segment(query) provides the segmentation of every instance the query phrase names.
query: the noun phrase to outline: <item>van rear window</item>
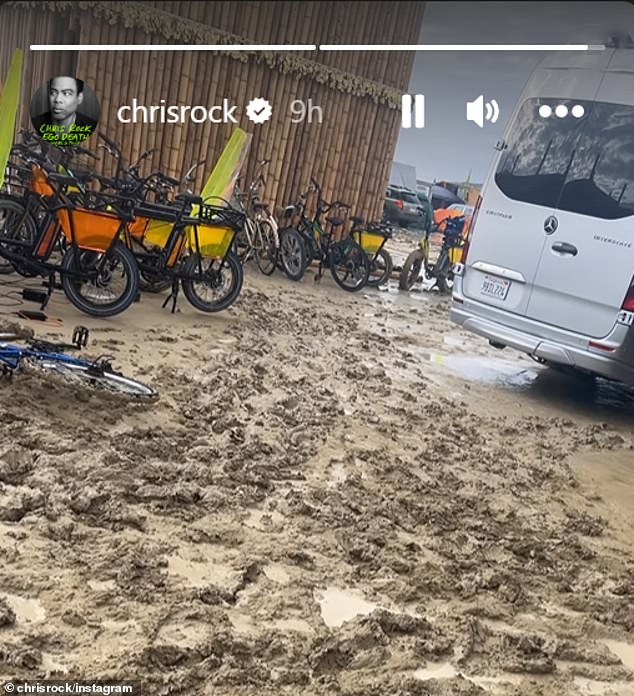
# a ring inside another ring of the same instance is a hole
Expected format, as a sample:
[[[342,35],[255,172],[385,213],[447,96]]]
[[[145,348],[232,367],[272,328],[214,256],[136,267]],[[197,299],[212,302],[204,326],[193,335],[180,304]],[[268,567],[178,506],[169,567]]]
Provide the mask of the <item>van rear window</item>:
[[[495,175],[496,184],[505,195],[519,201],[606,219],[616,219],[634,215],[634,107],[608,103],[563,99],[529,99],[523,103]],[[566,116],[556,115],[557,106],[562,114],[565,106]],[[584,113],[580,117],[573,115],[580,112],[580,106]]]

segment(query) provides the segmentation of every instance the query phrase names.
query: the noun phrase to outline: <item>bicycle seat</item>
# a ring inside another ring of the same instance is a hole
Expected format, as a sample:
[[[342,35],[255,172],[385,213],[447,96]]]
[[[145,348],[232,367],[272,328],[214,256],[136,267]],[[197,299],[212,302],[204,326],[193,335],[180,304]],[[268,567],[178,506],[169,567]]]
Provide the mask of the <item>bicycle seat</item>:
[[[47,173],[47,178],[51,181],[66,186],[75,186],[79,183],[75,177],[65,175],[58,173]]]
[[[254,210],[264,210],[268,208],[268,204],[264,202],[260,201],[254,201],[252,204]]]
[[[186,203],[202,205],[204,200],[200,196],[192,194],[184,193],[180,193],[175,196],[175,200],[181,201]]]
[[[326,221],[334,227],[340,226],[344,224],[344,220],[342,218],[336,217],[328,217],[327,216]]]
[[[361,217],[357,216],[351,216],[351,221],[356,225],[361,225],[365,224],[365,219]]]
[[[166,183],[172,186],[176,186],[180,184],[180,180],[164,175],[160,175],[159,179],[159,183]]]

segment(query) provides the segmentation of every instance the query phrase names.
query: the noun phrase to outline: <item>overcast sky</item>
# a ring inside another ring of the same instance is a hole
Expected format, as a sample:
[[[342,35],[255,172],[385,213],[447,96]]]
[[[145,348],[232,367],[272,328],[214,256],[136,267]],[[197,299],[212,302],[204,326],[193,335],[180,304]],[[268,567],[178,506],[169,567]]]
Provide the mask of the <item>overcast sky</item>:
[[[416,166],[418,179],[463,181],[471,170],[471,181],[481,183],[486,175],[495,142],[502,137],[506,122],[532,71],[545,54],[524,52],[467,53],[453,52],[419,52],[416,57],[409,92],[425,94],[425,128],[401,130],[394,160]],[[634,5],[627,2],[599,1],[589,2],[426,2],[420,43],[510,43],[566,44],[571,43],[604,43],[610,35],[629,33],[634,37]],[[481,95],[498,100],[500,116],[496,124],[486,124],[481,130],[476,124],[466,121],[466,103]]]

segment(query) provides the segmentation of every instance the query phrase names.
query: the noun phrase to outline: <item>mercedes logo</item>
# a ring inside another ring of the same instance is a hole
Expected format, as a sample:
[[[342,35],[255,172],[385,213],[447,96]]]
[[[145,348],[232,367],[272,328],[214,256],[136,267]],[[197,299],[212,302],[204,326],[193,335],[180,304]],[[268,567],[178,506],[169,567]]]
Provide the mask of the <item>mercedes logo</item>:
[[[549,235],[554,233],[557,229],[558,225],[558,221],[556,217],[551,215],[545,220],[544,225],[544,231]]]

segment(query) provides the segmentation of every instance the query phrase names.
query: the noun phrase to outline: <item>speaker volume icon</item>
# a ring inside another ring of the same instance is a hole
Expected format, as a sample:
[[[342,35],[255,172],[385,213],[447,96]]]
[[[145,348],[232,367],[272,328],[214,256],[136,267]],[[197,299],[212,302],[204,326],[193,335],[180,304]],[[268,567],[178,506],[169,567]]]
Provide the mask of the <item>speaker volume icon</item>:
[[[493,99],[485,103],[483,95],[480,95],[477,99],[471,102],[467,102],[466,107],[466,116],[467,120],[473,121],[482,129],[485,120],[494,123],[498,120],[499,114],[499,107],[497,102]]]

